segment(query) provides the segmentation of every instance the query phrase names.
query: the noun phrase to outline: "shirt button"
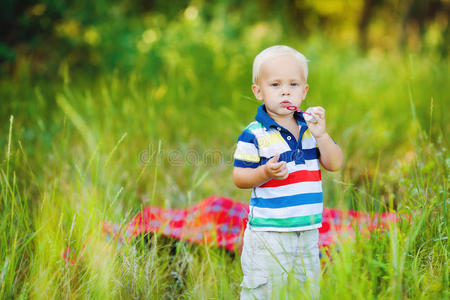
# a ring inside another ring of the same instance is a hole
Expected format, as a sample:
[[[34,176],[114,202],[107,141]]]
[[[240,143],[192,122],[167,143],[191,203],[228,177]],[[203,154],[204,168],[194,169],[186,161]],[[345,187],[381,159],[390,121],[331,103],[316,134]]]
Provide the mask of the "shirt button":
[[[287,140],[291,140],[291,136],[287,136]]]
[[[281,131],[281,128],[279,127],[276,128],[278,129],[276,130]]]

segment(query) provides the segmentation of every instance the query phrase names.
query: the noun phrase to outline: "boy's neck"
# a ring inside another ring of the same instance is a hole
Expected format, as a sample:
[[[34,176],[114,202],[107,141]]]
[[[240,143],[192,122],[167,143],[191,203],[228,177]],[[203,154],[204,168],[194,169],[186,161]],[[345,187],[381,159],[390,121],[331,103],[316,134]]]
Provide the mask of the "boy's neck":
[[[267,112],[270,117],[278,124],[286,128],[287,128],[295,122],[296,123],[297,123],[294,116],[294,113],[287,115],[277,115],[270,112]]]

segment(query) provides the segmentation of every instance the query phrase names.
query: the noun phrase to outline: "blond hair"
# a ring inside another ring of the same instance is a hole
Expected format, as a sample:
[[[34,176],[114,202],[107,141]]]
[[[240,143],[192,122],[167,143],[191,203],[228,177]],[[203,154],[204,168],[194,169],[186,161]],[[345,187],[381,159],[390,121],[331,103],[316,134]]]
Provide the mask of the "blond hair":
[[[261,68],[264,62],[268,60],[269,58],[276,57],[288,54],[292,55],[300,64],[302,71],[303,71],[301,75],[304,82],[306,82],[308,75],[308,68],[307,63],[308,61],[305,56],[296,50],[288,46],[284,45],[276,45],[265,49],[258,54],[255,58],[253,64],[252,80],[255,85],[258,81],[260,76]]]

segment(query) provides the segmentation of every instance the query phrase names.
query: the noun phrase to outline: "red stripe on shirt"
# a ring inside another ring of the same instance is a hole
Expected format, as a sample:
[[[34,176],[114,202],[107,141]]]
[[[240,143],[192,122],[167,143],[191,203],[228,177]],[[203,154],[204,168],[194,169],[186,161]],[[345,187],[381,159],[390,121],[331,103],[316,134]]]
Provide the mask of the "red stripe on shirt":
[[[321,181],[321,175],[320,170],[312,171],[305,170],[301,170],[299,171],[293,172],[289,174],[287,178],[284,180],[280,180],[272,179],[260,186],[261,188],[270,187],[277,187],[300,182]]]

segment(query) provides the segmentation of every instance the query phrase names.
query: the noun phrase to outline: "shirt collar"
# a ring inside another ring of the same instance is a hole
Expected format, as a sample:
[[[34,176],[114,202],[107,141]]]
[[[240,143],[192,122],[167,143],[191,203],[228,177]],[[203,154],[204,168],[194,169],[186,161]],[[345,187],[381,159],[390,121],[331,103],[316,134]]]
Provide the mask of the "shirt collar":
[[[263,104],[258,107],[256,117],[255,115],[255,120],[261,123],[264,127],[268,128],[273,127],[282,127],[274,121],[267,113],[266,108],[264,104]],[[306,127],[306,123],[303,117],[302,113],[296,112],[294,112],[294,117],[300,125],[305,125]]]

